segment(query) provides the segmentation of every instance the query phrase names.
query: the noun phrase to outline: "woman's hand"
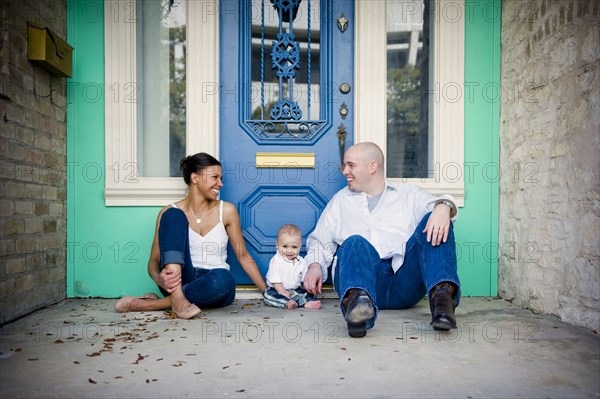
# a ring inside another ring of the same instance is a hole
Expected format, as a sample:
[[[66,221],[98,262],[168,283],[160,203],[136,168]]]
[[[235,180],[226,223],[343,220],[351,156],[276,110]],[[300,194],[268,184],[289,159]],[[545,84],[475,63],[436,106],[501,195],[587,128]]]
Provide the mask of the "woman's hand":
[[[247,250],[241,228],[239,215],[237,211],[237,208],[230,203],[226,202],[225,201],[223,209],[223,221],[228,235],[229,241],[237,259],[245,272],[250,278],[259,290],[263,294],[267,287],[259,269],[255,261]]]
[[[156,277],[155,282],[166,291],[170,293],[174,292],[181,284],[181,273],[182,272],[167,268],[164,268]]]

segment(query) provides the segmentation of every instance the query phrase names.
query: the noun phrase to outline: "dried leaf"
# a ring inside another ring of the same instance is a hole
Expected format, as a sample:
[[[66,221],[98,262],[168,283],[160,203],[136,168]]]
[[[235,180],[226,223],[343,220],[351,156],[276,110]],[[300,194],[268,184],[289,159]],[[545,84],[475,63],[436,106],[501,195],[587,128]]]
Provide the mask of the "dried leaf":
[[[168,319],[177,319],[177,317],[175,313],[171,311],[165,311],[163,312],[165,316],[167,316]]]
[[[193,373],[197,375],[203,373],[200,371],[196,372]]]
[[[120,376],[115,376],[114,379],[121,379],[124,377]]]
[[[75,361],[72,363],[76,364],[80,364],[80,362],[79,361]]]
[[[88,379],[89,383],[94,384],[98,383],[97,382],[90,378]]]
[[[94,352],[91,354],[87,354],[88,357],[94,357],[99,356],[102,354],[99,352]]]
[[[54,342],[56,344],[61,344],[65,342],[59,339]]]
[[[146,379],[146,380],[147,385],[150,381],[149,379]]]
[[[161,361],[165,358],[158,358],[160,359],[156,359],[156,361]]]
[[[226,369],[230,367],[231,366],[223,366],[222,369]]]
[[[29,358],[28,361],[36,361],[40,359],[37,358]]]
[[[241,390],[236,390],[236,392],[240,393],[245,392],[245,389],[239,389]]]

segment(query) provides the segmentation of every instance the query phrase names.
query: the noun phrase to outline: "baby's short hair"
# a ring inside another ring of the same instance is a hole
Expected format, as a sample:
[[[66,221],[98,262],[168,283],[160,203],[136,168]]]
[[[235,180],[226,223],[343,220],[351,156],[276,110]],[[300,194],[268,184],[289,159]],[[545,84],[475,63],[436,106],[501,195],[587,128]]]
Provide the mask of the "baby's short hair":
[[[283,234],[295,235],[296,234],[301,236],[302,234],[301,230],[297,225],[291,224],[283,224],[279,229],[277,235],[278,238]]]

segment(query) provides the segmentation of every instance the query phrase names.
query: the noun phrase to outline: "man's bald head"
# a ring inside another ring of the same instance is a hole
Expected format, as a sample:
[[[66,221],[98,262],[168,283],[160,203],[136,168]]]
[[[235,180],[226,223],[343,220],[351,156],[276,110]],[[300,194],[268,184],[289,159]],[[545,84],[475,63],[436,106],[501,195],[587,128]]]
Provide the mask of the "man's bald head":
[[[368,142],[354,144],[346,152],[344,156],[344,166],[342,172],[347,180],[349,190],[356,192],[364,192],[368,195],[379,195],[383,190],[385,185],[384,158],[382,151],[376,144]]]
[[[384,155],[382,151],[378,145],[372,142],[362,142],[354,145],[355,149],[359,151],[361,158],[368,163],[373,162],[377,165],[377,169],[380,174],[384,175]]]

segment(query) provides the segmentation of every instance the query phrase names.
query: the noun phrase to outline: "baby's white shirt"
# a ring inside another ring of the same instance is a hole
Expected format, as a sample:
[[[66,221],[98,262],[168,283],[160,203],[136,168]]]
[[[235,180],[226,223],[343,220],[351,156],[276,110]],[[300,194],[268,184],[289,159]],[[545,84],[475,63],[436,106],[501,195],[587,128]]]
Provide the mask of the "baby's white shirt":
[[[274,283],[281,283],[285,289],[296,289],[302,284],[304,276],[308,268],[307,264],[303,257],[299,256],[297,257],[295,263],[286,258],[278,252],[271,258],[269,265],[269,269],[266,276],[267,285],[272,288]]]

